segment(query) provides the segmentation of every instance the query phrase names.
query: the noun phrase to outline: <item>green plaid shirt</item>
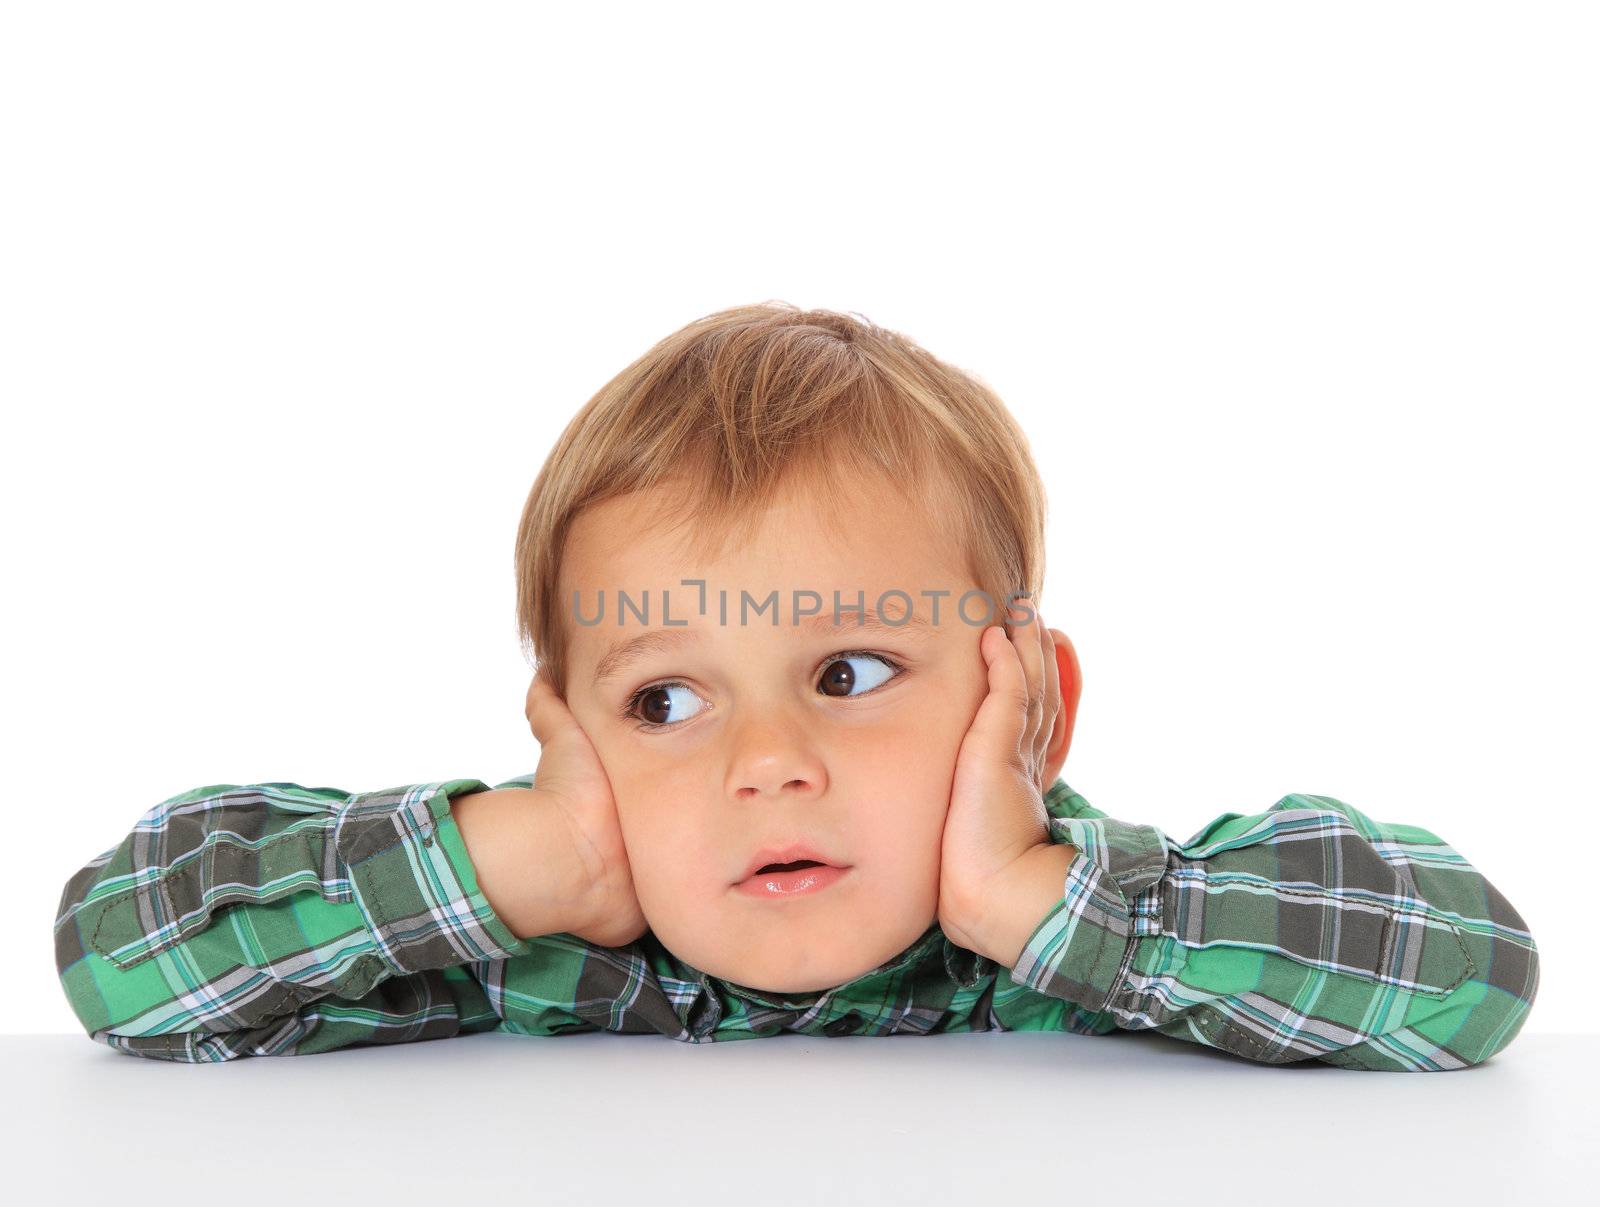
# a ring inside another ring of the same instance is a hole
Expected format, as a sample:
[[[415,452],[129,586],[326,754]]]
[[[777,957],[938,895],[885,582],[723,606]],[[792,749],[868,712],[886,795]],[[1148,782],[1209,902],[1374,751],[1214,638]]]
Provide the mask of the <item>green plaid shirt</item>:
[[[58,977],[89,1037],[134,1055],[195,1063],[448,1037],[483,1030],[542,1036],[594,1030],[659,1034],[690,1043],[765,1037],[789,1031],[821,1036],[1011,1030],[1092,1033],[1151,1030],[1271,1065],[1310,1059],[1362,1070],[1449,1070],[1482,1062],[1509,1044],[1522,1027],[1539,983],[1537,948],[1520,914],[1465,858],[1425,828],[1379,823],[1333,797],[1290,794],[1260,814],[1225,813],[1182,844],[1155,828],[1107,818],[1058,778],[1045,795],[1053,840],[1076,845],[1059,900],[1034,929],[1013,969],[952,944],[935,924],[900,955],[838,987],[801,994],[762,994],[711,976],[680,961],[649,933],[625,947],[603,948],[566,933],[519,939],[489,906],[451,812],[451,799],[489,786],[463,778],[362,793],[281,783],[197,787],[150,808],[123,841],[70,876],[54,922]],[[494,786],[532,786],[531,775]]]

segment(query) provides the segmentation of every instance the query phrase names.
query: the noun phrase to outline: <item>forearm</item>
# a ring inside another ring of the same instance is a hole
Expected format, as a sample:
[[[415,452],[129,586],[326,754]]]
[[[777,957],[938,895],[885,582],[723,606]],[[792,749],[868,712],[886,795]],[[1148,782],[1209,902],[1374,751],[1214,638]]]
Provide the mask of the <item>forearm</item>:
[[[487,1003],[468,978],[440,975],[457,965],[528,954],[528,947],[483,895],[451,803],[471,795],[494,795],[482,780],[457,778],[356,793],[289,783],[207,785],[168,798],[147,809],[121,843],[76,871],[63,890],[54,928],[58,974],[72,1008],[90,1037],[137,1056],[192,1062],[321,1051],[356,1043],[409,1041],[454,1034],[485,1017]],[[540,959],[557,963],[567,954],[554,945]],[[494,863],[496,842],[489,841],[481,858]]]
[[[1062,898],[1035,923],[1010,969],[1013,981],[1081,1008],[1084,1029],[1151,1030],[1272,1065],[1314,1059],[1353,1069],[1442,1070],[1482,1063],[1514,1038],[1528,1013],[1539,979],[1538,953],[1524,920],[1478,869],[1436,835],[1418,826],[1381,823],[1334,797],[1291,793],[1261,813],[1226,812],[1181,844],[1158,829],[1090,813],[1082,799],[1053,802],[1072,813],[1050,817],[1052,837],[1078,851],[1065,870]],[[1018,928],[1049,889],[1028,890],[1021,871],[1009,890],[1017,902],[1037,890],[1036,902],[1009,907]],[[1013,939],[990,938],[997,961],[1015,954]]]
[[[998,880],[984,909],[984,920],[975,934],[979,952],[1008,970],[1016,964],[1028,937],[1063,896],[1067,869],[1076,853],[1073,844],[1051,843],[1037,846],[1018,859]]]
[[[568,931],[581,923],[587,890],[579,861],[573,856],[570,834],[563,816],[534,788],[505,788],[463,795],[452,800],[451,811],[477,874],[480,889],[496,913],[520,939]]]

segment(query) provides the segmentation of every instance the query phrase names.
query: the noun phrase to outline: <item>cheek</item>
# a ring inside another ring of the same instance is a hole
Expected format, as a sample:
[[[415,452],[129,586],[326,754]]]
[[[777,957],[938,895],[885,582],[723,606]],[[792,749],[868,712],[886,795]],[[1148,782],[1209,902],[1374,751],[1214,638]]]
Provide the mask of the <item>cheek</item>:
[[[900,774],[877,795],[879,806],[852,828],[856,854],[874,876],[898,893],[916,892],[929,883],[936,883],[949,790],[948,780],[929,775],[926,767],[918,767],[915,774]]]
[[[885,736],[900,748],[915,748],[919,758],[925,755],[949,759],[952,765],[961,740],[973,720],[987,693],[987,675],[979,654],[973,649],[974,666],[962,661],[952,665],[944,665],[920,677],[906,703],[908,707],[897,710],[885,725]]]
[[[659,789],[640,796],[623,796],[618,803],[618,815],[635,889],[648,914],[653,903],[659,908],[719,890],[726,871],[718,862],[725,854],[705,837],[702,825],[673,810],[672,801],[678,798],[668,789]]]

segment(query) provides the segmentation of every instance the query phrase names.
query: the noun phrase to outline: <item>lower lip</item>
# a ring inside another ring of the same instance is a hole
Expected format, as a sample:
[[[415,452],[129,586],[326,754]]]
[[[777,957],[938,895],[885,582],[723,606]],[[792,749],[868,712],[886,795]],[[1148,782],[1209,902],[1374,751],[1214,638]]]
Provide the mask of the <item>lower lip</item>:
[[[789,898],[818,892],[837,882],[850,868],[825,865],[787,871],[775,871],[755,874],[735,885],[737,890],[748,895],[763,898]]]

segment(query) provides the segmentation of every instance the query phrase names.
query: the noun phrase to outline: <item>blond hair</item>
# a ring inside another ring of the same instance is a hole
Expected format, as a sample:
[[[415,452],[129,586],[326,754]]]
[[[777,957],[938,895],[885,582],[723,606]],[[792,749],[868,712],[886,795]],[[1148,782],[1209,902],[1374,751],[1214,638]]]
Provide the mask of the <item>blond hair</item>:
[[[695,548],[708,551],[753,524],[785,479],[798,473],[824,494],[837,489],[832,476],[842,464],[880,469],[927,501],[950,508],[972,580],[994,600],[995,622],[1004,621],[1006,599],[1024,591],[1037,602],[1044,572],[1045,493],[1025,436],[994,391],[975,377],[939,360],[908,338],[854,315],[769,302],[721,310],[692,322],[663,339],[611,379],[573,416],[549,454],[528,495],[515,539],[516,615],[519,638],[557,692],[565,695],[567,630],[557,592],[566,534],[584,507],[646,488],[676,486],[688,492],[676,526],[686,529]]]

